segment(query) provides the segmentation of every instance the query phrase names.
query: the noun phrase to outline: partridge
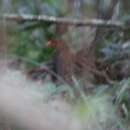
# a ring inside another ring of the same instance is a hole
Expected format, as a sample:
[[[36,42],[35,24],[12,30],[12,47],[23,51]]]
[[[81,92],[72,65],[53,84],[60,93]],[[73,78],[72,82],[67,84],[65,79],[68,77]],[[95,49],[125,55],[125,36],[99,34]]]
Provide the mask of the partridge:
[[[92,82],[94,78],[92,72],[93,74],[92,69],[96,68],[95,67],[95,61],[94,55],[89,54],[89,50],[88,52],[86,48],[85,48],[80,51],[76,53],[72,52],[68,46],[62,41],[56,40],[52,40],[48,41],[48,46],[51,47],[55,48],[55,53],[53,59],[53,64],[54,68],[53,69],[55,72],[56,73],[64,79],[64,81],[65,81],[71,85],[73,85],[73,82],[72,77],[74,76],[75,78],[80,80],[83,84],[83,85],[91,87],[90,86],[90,82]]]

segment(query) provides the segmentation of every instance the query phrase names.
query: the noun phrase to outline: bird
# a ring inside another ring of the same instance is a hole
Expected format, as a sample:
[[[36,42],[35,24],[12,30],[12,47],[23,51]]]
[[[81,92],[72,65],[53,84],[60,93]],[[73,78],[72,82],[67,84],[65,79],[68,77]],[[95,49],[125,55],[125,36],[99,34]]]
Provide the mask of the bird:
[[[88,88],[88,87],[92,86],[91,82],[94,80],[94,76],[92,71],[95,67],[95,58],[93,54],[94,53],[90,53],[89,48],[84,48],[84,47],[79,51],[75,53],[72,51],[71,50],[63,40],[51,39],[53,40],[49,40],[47,44],[49,48],[50,47],[55,48],[55,53],[53,57],[53,69],[57,75],[61,76],[64,80],[65,81],[70,85],[74,85],[73,78],[74,77],[81,82],[82,85]]]

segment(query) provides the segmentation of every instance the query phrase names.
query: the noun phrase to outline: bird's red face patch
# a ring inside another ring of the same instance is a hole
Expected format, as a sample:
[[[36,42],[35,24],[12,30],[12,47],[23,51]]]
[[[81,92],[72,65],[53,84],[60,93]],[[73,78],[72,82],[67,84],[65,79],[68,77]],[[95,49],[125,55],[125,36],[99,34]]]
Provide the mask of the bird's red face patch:
[[[49,40],[47,43],[47,46],[53,48],[55,48],[59,43],[59,41],[57,40],[51,39],[53,40]]]

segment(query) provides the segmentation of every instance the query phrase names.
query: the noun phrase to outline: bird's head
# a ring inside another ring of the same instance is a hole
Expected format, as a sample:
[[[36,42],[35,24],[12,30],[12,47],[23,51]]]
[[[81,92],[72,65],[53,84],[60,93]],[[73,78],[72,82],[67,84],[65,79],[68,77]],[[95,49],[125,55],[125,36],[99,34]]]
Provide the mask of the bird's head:
[[[47,47],[52,48],[58,48],[56,47],[63,44],[63,41],[58,40],[54,39],[53,39],[49,40],[48,39],[47,46]]]
[[[48,40],[47,45],[48,47],[52,48],[56,48],[57,45],[60,44],[58,40],[52,39],[50,40]]]

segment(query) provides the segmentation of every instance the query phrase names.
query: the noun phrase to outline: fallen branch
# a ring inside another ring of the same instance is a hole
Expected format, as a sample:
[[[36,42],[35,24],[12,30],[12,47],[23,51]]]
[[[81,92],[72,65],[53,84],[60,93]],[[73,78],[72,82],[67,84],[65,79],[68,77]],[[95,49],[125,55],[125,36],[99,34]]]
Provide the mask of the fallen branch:
[[[23,14],[2,14],[0,18],[2,18],[6,20],[11,20],[19,22],[20,21],[34,21],[49,22],[56,24],[61,23],[69,25],[82,26],[100,27],[112,28],[113,30],[113,28],[120,29],[122,30],[126,28],[123,22],[110,20],[94,19],[81,19],[83,20],[79,19],[71,18],[58,17],[52,16],[43,15],[39,15]]]

